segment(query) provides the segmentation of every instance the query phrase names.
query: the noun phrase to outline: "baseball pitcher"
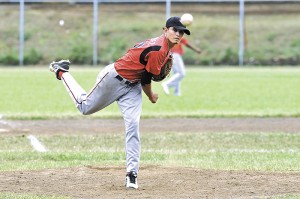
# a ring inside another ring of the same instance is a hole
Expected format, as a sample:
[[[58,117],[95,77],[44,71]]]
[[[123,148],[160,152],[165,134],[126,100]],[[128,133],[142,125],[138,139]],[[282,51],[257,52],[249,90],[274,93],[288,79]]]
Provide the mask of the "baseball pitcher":
[[[181,23],[179,17],[172,17],[167,20],[161,36],[155,38],[149,39],[137,44],[128,50],[126,54],[115,62],[107,66],[99,73],[94,86],[88,93],[79,85],[69,72],[70,60],[63,60],[51,63],[49,69],[55,73],[57,79],[62,81],[69,94],[78,110],[84,115],[92,114],[106,107],[116,101],[122,113],[125,125],[126,138],[125,140],[126,162],[126,188],[138,189],[137,179],[137,175],[139,171],[140,151],[141,149],[139,131],[139,124],[142,107],[142,89],[152,103],[156,103],[158,99],[158,95],[152,91],[151,85],[151,81],[160,81],[166,77],[170,71],[172,66],[172,61],[171,50],[174,45],[178,44],[185,33],[190,35],[190,31]]]

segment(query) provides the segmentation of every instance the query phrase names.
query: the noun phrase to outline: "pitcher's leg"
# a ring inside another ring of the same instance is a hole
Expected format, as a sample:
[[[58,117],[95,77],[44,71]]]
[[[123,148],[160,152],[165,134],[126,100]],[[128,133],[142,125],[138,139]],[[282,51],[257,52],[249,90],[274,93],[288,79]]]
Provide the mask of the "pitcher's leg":
[[[125,129],[126,133],[125,140],[126,163],[127,164],[126,168],[127,172],[134,172],[138,173],[139,169],[140,153],[140,144],[139,127],[140,117],[142,109],[142,92],[141,85],[137,85],[131,89],[127,94],[123,96],[118,100],[118,104],[122,112],[125,124]]]
[[[83,103],[82,102],[86,97],[86,92],[77,82],[72,76],[70,73],[64,73],[61,78],[65,87],[71,98],[74,102],[76,107],[78,108],[79,104]]]
[[[115,71],[113,65],[109,65],[99,73],[95,86],[91,90],[88,94],[87,94],[71,75],[70,73],[63,73],[62,78],[64,84],[71,97],[75,104],[77,108],[82,114],[86,115],[91,114],[100,110],[104,108],[112,103],[118,99],[123,93],[118,91],[122,89],[120,87],[120,82],[115,77]]]

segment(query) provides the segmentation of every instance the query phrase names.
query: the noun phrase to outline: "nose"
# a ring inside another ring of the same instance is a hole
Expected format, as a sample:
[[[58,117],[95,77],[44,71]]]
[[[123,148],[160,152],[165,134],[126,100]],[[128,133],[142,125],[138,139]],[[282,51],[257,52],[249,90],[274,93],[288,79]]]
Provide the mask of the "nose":
[[[179,31],[176,31],[175,34],[176,36],[180,36],[180,35]]]

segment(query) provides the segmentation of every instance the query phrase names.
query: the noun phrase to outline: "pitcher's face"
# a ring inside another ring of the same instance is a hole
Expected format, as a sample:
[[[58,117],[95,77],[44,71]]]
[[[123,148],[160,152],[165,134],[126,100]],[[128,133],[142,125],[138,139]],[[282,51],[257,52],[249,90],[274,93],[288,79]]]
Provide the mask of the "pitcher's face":
[[[173,44],[174,45],[178,44],[182,38],[184,34],[184,31],[182,30],[178,30],[174,27],[170,27],[168,28],[164,28],[165,35],[169,43],[169,44]]]

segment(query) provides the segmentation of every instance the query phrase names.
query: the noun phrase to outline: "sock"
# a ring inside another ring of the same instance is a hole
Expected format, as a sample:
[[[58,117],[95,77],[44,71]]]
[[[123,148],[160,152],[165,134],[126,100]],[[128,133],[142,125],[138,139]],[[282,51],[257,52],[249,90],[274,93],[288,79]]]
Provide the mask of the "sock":
[[[61,78],[63,73],[65,73],[63,71],[59,71],[58,74],[59,78]]]

